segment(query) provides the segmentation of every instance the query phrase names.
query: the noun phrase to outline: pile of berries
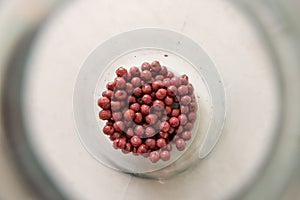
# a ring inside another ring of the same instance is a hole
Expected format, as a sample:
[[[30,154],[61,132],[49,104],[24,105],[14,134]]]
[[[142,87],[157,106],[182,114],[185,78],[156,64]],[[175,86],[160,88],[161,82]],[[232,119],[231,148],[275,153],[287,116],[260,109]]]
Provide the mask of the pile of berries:
[[[187,75],[177,76],[156,60],[151,63],[145,62],[141,65],[141,69],[134,66],[128,70],[122,67],[118,68],[116,72],[117,77],[106,85],[107,90],[102,92],[102,96],[98,101],[98,106],[103,109],[99,113],[100,120],[107,120],[106,124],[103,128],[103,133],[109,136],[115,149],[121,149],[123,153],[132,153],[135,155],[142,155],[149,158],[151,162],[155,163],[160,160],[166,161],[170,159],[170,153],[172,149],[172,142],[179,151],[183,151],[186,145],[186,141],[191,139],[191,132],[196,119],[197,105],[194,93],[193,85],[189,81]]]

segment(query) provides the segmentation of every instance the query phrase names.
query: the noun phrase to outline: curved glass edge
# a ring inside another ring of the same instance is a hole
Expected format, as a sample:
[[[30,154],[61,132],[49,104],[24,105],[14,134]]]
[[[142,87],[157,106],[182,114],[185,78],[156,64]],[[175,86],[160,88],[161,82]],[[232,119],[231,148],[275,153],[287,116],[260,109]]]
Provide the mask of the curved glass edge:
[[[270,55],[273,60],[275,70],[277,70],[277,77],[280,82],[279,86],[280,90],[281,108],[281,118],[276,128],[277,137],[272,148],[263,165],[257,172],[251,181],[244,187],[242,191],[230,199],[242,199],[246,200],[259,199],[280,199],[287,186],[290,179],[296,171],[299,160],[299,155],[300,125],[299,121],[300,117],[300,106],[299,102],[300,96],[300,65],[299,54],[300,50],[299,31],[300,24],[296,24],[297,20],[292,16],[291,12],[286,12],[285,7],[294,6],[287,2],[279,1],[268,1],[256,0],[252,1],[240,0],[231,0],[237,7],[246,13],[255,27],[260,32],[262,40],[269,51]]]
[[[21,103],[22,89],[22,77],[26,61],[29,54],[28,50],[34,42],[36,36],[43,23],[51,13],[57,10],[66,1],[58,0],[44,1],[30,0],[29,1],[19,2],[15,1],[9,2],[8,10],[0,24],[1,29],[0,36],[1,49],[0,50],[0,61],[1,65],[0,72],[1,77],[0,88],[1,95],[0,102],[0,117],[1,121],[0,128],[4,140],[0,141],[8,148],[6,156],[10,157],[10,161],[9,165],[15,165],[17,170],[15,175],[16,182],[25,183],[26,187],[25,189],[30,198],[39,199],[66,199],[62,192],[56,186],[37,159],[26,136],[26,131],[22,120],[24,116],[22,112]],[[15,194],[7,194],[5,195],[14,198]],[[16,188],[16,192],[21,191]]]

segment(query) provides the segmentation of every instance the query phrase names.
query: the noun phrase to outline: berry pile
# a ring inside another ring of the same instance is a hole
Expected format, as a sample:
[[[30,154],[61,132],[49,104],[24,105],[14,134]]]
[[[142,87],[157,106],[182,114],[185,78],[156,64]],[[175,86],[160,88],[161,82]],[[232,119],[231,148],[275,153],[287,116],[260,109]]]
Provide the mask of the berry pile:
[[[149,158],[151,162],[156,163],[159,159],[166,161],[170,159],[170,152],[172,149],[172,143],[174,143],[177,149],[181,151],[185,149],[186,141],[191,139],[191,132],[196,118],[197,106],[195,98],[193,86],[189,82],[187,74],[179,77],[165,67],[160,65],[159,61],[154,61],[150,64],[146,62],[141,65],[141,70],[137,67],[132,67],[128,70],[122,67],[118,68],[116,72],[117,77],[106,85],[107,90],[103,91],[102,96],[98,101],[98,106],[103,109],[99,113],[100,120],[107,120],[106,124],[103,128],[103,133],[109,136],[110,140],[113,141],[113,148],[120,149],[125,153],[131,152],[135,155],[142,155]]]

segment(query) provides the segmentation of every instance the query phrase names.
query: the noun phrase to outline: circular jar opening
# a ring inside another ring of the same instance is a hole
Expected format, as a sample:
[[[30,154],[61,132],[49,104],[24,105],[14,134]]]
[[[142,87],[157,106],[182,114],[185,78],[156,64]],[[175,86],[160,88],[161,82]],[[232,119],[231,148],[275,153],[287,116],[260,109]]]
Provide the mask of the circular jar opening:
[[[149,28],[125,32],[110,39],[100,45],[91,53],[83,64],[76,82],[73,99],[74,113],[77,127],[80,138],[87,151],[97,160],[108,167],[128,173],[155,178],[166,178],[174,175],[197,163],[211,151],[219,138],[225,118],[225,95],[221,79],[213,63],[203,50],[194,42],[185,36],[169,30]],[[168,93],[168,87],[178,83],[161,70],[153,71],[153,61],[157,61],[168,71],[173,73],[175,78],[180,79],[185,74],[188,78],[188,83],[180,82],[176,88],[176,92],[160,96],[159,88]],[[180,112],[173,116],[181,122],[177,125],[171,126],[174,131],[164,130],[164,135],[159,125],[167,121],[170,126],[173,115],[165,107],[169,107]],[[197,109],[193,110],[195,121],[188,117],[189,112],[186,113],[188,122],[178,116],[185,113],[185,107],[191,108],[191,103],[196,105]],[[149,85],[151,89],[151,102],[145,103],[142,97],[148,93],[136,94],[135,89],[142,91]],[[154,105],[156,100],[165,103],[167,96],[172,98],[173,104],[166,105],[160,110]],[[135,110],[128,118],[125,112],[130,109],[133,103],[138,103],[140,108]],[[149,113],[157,116],[159,123],[153,124],[146,120]],[[130,76],[120,74],[118,79],[116,72],[121,66]],[[184,91],[181,86],[188,86],[189,83],[193,88],[193,92]],[[155,139],[155,147],[150,148],[147,139]],[[154,83],[161,80],[163,84],[158,88],[153,88]],[[108,101],[109,105],[99,105],[99,99]],[[107,99],[107,92],[109,88],[114,96]],[[182,137],[182,131],[189,131],[191,135]],[[139,138],[138,144],[133,144],[132,137]],[[112,127],[119,131],[104,131],[106,125],[106,130]],[[142,121],[137,120],[137,113],[141,113]],[[145,78],[146,71],[152,75],[149,79]],[[134,74],[133,66],[137,66],[138,73]],[[146,62],[150,64],[149,68],[141,66]],[[161,139],[165,140],[166,145],[160,145]],[[171,84],[163,83],[169,77]],[[122,109],[113,106],[122,103]],[[152,127],[155,133],[148,134]],[[125,87],[128,82],[132,90]],[[144,104],[148,111],[141,108]],[[185,127],[186,123],[190,123],[189,127]],[[182,98],[189,100],[182,102]],[[144,147],[139,145],[146,145],[146,151]],[[122,91],[126,94],[122,96]],[[117,82],[121,79],[121,83]],[[181,93],[177,93],[178,89]]]

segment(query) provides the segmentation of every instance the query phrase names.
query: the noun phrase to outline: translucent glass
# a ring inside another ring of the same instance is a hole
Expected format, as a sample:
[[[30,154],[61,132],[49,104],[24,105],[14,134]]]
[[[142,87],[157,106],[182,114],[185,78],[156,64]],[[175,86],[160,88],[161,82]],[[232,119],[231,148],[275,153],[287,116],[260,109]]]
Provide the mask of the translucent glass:
[[[97,160],[109,166],[123,171],[142,175],[151,176],[150,172],[156,172],[154,177],[161,178],[170,176],[185,169],[207,155],[216,143],[223,127],[225,116],[225,95],[221,79],[213,63],[203,50],[195,43],[183,35],[172,31],[161,29],[140,29],[121,34],[110,39],[102,44],[93,51],[84,63],[77,79],[74,92],[74,110],[77,127],[81,138],[86,148]],[[99,109],[97,105],[97,101],[108,82],[114,78],[115,70],[121,66],[140,66],[144,61],[151,62],[154,60],[158,60],[170,70],[180,75],[185,74],[189,76],[189,81],[193,84],[199,107],[197,119],[192,132],[192,140],[188,141],[186,150],[179,152],[173,147],[171,159],[166,162],[160,162],[156,164],[151,164],[149,160],[142,157],[137,157],[130,154],[125,155],[120,151],[115,150],[106,136],[102,133],[102,129],[105,124],[104,121],[98,119]],[[134,44],[129,41],[135,40]],[[162,170],[160,173],[156,170]]]

